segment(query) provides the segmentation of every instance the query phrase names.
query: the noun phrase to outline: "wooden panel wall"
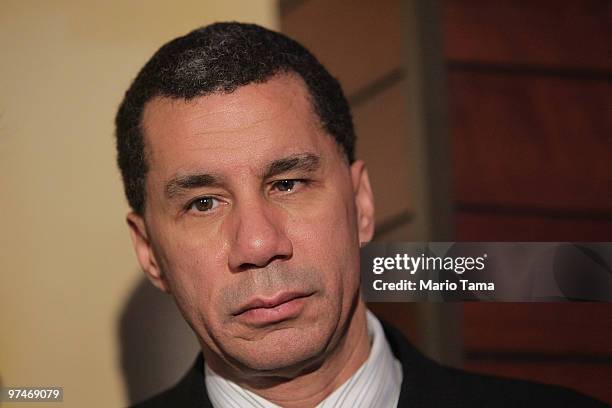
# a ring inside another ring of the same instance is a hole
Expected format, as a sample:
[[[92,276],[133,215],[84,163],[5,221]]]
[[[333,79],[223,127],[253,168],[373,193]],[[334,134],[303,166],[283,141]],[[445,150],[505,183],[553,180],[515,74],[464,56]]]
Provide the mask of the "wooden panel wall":
[[[612,241],[612,48],[612,2],[601,0],[570,1],[564,0],[540,0],[528,2],[516,0],[443,0],[442,16],[449,89],[456,233],[458,240],[511,241]],[[612,306],[608,304],[466,304],[463,309],[466,367],[488,372],[568,385],[612,403]]]
[[[540,0],[529,2],[514,0],[440,0],[450,116],[456,240],[511,241],[612,241],[612,121],[611,106],[612,53],[609,40],[612,36],[612,2],[604,0]],[[401,65],[401,0],[343,2],[339,0],[282,0],[282,30],[308,47],[340,80],[351,102],[358,136],[358,155],[368,162],[377,200],[379,240],[409,240],[409,225],[414,213],[407,187],[409,168],[405,160],[410,141],[402,91],[405,72]],[[466,368],[566,385],[611,402],[610,372],[612,328],[612,308],[606,304],[466,304],[463,308],[463,339]],[[415,306],[371,304],[377,313],[401,327],[408,336],[417,341]]]

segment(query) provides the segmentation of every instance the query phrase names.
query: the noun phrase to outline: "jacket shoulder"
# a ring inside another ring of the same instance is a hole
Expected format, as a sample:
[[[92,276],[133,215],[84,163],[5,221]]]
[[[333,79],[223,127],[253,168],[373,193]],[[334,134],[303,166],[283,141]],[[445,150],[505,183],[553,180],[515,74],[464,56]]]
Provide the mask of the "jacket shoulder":
[[[175,386],[143,401],[132,406],[134,408],[160,408],[176,406],[177,402],[178,397],[176,390],[176,386]]]

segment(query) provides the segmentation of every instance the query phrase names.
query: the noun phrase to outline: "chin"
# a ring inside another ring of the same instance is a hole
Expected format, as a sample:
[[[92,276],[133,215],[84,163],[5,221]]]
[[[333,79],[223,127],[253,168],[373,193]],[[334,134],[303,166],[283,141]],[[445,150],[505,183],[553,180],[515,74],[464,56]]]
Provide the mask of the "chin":
[[[272,371],[276,377],[294,377],[306,371],[314,369],[323,361],[329,346],[332,333],[313,332],[306,333],[302,330],[292,329],[278,330],[270,333],[258,341],[252,342],[245,347],[240,347],[240,351],[232,356],[255,375]]]

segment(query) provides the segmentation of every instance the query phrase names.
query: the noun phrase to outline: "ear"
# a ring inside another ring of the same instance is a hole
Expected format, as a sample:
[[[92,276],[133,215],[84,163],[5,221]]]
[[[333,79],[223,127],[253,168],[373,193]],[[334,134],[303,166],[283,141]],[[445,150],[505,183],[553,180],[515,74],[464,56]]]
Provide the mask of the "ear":
[[[131,211],[126,218],[127,223],[129,227],[133,245],[140,265],[148,278],[157,288],[166,293],[170,293],[169,287],[165,278],[156,260],[148,235],[144,219],[143,217]]]
[[[360,244],[367,243],[372,239],[374,232],[374,216],[375,212],[373,196],[365,163],[361,160],[357,160],[352,164],[350,169],[351,173],[355,203],[357,212],[357,218]]]

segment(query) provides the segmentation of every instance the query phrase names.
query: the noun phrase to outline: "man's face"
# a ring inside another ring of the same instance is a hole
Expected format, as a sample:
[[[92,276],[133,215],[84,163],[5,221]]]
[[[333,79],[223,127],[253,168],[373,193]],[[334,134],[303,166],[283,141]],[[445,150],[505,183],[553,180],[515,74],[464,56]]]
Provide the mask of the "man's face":
[[[335,141],[323,131],[309,101],[302,81],[293,76],[276,76],[265,83],[244,86],[231,93],[199,97],[190,101],[156,98],[147,104],[142,118],[149,169],[146,182],[146,207],[144,219],[134,214],[128,216],[139,261],[155,285],[172,294],[184,316],[198,335],[207,359],[211,364],[254,374],[266,370],[289,373],[321,360],[338,342],[347,328],[359,296],[359,243],[371,239],[373,210],[371,193],[363,163],[357,162],[349,167]]]

